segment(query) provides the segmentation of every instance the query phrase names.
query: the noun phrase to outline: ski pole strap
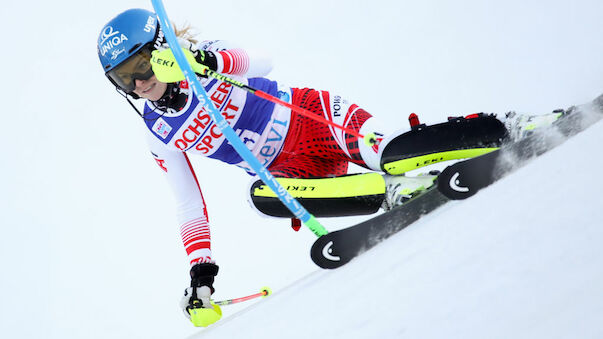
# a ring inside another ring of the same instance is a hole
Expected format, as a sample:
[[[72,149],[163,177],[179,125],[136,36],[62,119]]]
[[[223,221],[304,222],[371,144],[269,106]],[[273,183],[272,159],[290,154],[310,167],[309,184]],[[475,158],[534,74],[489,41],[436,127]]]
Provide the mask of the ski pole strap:
[[[201,105],[207,110],[219,129],[237,152],[263,181],[268,186],[275,192],[283,204],[315,234],[319,237],[329,232],[296,200],[280,185],[274,177],[260,162],[250,151],[212,103],[191,67],[177,41],[177,39],[161,0],[151,0],[169,45],[174,47],[172,50],[180,68],[194,91]]]

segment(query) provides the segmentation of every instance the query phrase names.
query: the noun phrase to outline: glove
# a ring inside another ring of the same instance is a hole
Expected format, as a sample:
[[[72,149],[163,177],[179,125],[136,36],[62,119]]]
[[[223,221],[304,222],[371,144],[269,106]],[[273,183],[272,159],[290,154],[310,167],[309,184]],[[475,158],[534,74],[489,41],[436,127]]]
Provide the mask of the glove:
[[[216,55],[213,52],[209,51],[200,50],[197,45],[190,41],[179,37],[178,40],[179,45],[185,50],[187,50],[191,52],[194,58],[197,63],[205,66],[211,70],[217,71],[218,63]],[[204,76],[204,73],[200,74]]]
[[[220,319],[222,315],[221,309],[218,305],[211,303],[210,297],[214,292],[213,284],[214,279],[218,272],[218,266],[212,263],[201,263],[193,266],[190,271],[191,281],[191,286],[185,289],[183,298],[181,300],[180,305],[186,317],[197,327],[206,327],[214,323]]]
[[[152,51],[151,65],[154,73],[159,81],[167,83],[179,82],[185,79],[185,77],[177,63],[172,51],[167,44],[163,44],[159,49]],[[195,72],[201,76],[205,76],[208,69],[215,71],[217,70],[217,58],[213,52],[200,50],[191,42],[185,39],[179,38],[178,41],[184,53],[187,60]]]

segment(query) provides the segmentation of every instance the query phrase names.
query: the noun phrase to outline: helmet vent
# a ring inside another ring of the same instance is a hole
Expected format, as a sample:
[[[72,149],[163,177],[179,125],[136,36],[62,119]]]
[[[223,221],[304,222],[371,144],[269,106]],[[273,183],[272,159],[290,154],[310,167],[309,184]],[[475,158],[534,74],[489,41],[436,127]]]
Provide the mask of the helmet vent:
[[[128,54],[130,54],[135,50],[139,48],[142,44],[140,43],[135,44],[131,49],[130,47],[130,50],[128,52]]]

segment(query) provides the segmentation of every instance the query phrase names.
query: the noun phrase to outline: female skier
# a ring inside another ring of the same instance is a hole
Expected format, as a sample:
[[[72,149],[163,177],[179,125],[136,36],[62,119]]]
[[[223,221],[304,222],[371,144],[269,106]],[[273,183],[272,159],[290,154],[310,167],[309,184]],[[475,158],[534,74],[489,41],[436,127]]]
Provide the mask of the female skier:
[[[492,115],[478,114],[472,119],[461,118],[431,128],[411,121],[413,127],[393,133],[380,126],[369,113],[354,103],[327,91],[287,87],[280,83],[263,78],[271,69],[270,60],[257,53],[241,49],[219,40],[197,42],[185,30],[178,33],[181,46],[193,54],[196,62],[214,71],[221,73],[360,134],[376,133],[378,144],[368,145],[355,136],[287,108],[262,99],[222,81],[198,75],[213,104],[258,159],[315,216],[337,216],[375,213],[380,207],[388,210],[410,198],[417,192],[432,185],[436,175],[413,177],[401,175],[407,170],[447,159],[446,153],[455,149],[471,150],[475,155],[490,147],[497,147],[508,134],[504,125]],[[139,113],[147,127],[147,135],[151,152],[175,193],[182,239],[191,265],[191,285],[185,291],[181,304],[185,315],[190,318],[191,311],[202,307],[208,324],[221,318],[219,308],[209,303],[218,269],[211,252],[208,214],[197,178],[188,158],[188,154],[198,154],[237,166],[255,175],[233,148],[199,102],[186,81],[164,82],[158,80],[151,65],[151,52],[168,48],[155,13],[142,9],[130,9],[118,15],[103,27],[98,40],[98,54],[106,76],[135,109],[129,98],[146,99],[144,111]],[[257,181],[250,191],[251,202],[261,212],[271,216],[292,217],[272,192]],[[346,176],[349,162],[375,172]],[[423,156],[435,153],[440,155],[429,160]],[[418,158],[424,163],[416,164]]]

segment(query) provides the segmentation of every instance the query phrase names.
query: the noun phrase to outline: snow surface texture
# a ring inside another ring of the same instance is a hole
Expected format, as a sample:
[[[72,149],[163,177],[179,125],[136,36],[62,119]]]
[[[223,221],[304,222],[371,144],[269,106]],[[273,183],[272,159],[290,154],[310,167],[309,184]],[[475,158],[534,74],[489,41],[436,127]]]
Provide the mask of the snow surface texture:
[[[603,128],[600,123],[557,150],[468,201],[450,204],[338,271],[320,271],[309,259],[309,249],[315,237],[308,231],[293,232],[286,221],[260,218],[246,204],[244,196],[250,179],[240,170],[208,159],[193,158],[209,207],[214,254],[221,268],[216,283],[216,300],[256,293],[264,284],[272,287],[275,295],[262,301],[224,307],[225,318],[203,333],[207,338],[234,338],[337,337],[355,338],[430,337],[601,337],[601,288],[601,183],[592,177],[600,171],[599,147]],[[8,60],[3,59],[2,167],[0,176],[2,229],[0,240],[0,338],[183,338],[201,332],[184,319],[177,305],[188,278],[188,266],[174,215],[171,194],[142,139],[144,125],[103,76],[96,54],[96,40],[103,24],[126,7],[151,7],[149,1],[7,1],[0,14]],[[174,22],[194,24],[203,38],[230,40],[267,51],[273,57],[275,68],[270,77],[292,85],[328,89],[354,101],[386,122],[406,128],[408,113],[417,112],[423,122],[436,123],[451,115],[514,110],[539,114],[589,100],[603,92],[603,46],[601,42],[603,2],[598,0],[558,1],[371,1],[349,0],[289,2],[228,0],[211,2],[166,0],[166,9]],[[330,230],[356,223],[363,218],[323,219]]]
[[[339,269],[313,273],[281,292],[193,338],[539,338],[603,338],[603,268],[603,252],[600,245],[603,238],[601,199],[598,195],[603,185],[598,179],[587,190],[580,179],[592,176],[584,165],[584,153],[596,154],[603,143],[603,122],[467,200],[448,204]],[[596,168],[603,165],[601,158],[597,158],[588,164]]]

